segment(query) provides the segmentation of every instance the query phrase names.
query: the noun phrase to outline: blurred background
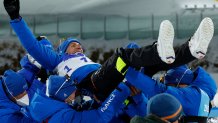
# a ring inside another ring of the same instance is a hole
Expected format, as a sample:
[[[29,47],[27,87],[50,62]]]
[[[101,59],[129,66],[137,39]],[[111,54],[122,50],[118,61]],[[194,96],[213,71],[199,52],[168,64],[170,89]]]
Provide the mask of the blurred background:
[[[113,53],[116,48],[126,46],[131,40],[142,46],[150,44],[157,39],[158,36],[159,26],[162,20],[168,19],[172,22],[175,30],[175,39],[174,43],[175,47],[188,40],[193,35],[203,17],[210,17],[213,19],[215,27],[215,33],[209,48],[207,57],[202,60],[196,60],[189,64],[193,69],[198,65],[204,66],[203,67],[212,74],[214,78],[218,81],[218,15],[218,0],[20,0],[21,12],[21,16],[26,20],[32,31],[36,36],[43,35],[47,36],[50,39],[54,46],[58,45],[62,39],[69,37],[77,38],[81,41],[87,55],[94,61],[102,63]],[[2,74],[5,69],[11,68],[17,70],[20,68],[19,61],[22,56],[26,53],[18,41],[17,37],[11,29],[9,23],[9,17],[7,16],[3,6],[3,0],[1,0],[0,5],[0,74]]]

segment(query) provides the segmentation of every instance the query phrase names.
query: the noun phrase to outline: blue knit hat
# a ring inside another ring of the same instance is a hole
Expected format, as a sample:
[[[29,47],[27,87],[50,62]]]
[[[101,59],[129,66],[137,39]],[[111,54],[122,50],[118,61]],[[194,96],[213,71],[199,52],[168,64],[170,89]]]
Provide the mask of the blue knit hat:
[[[69,38],[67,39],[60,44],[57,50],[57,52],[61,54],[66,52],[67,49],[70,43],[75,42],[79,43],[81,46],[81,44],[77,39],[71,38]]]
[[[188,84],[188,85],[193,81],[194,77],[194,76],[193,72],[189,69],[187,65],[182,65],[184,66],[180,66],[173,69],[168,70],[165,76],[165,84]]]
[[[67,80],[66,77],[59,76],[55,75],[51,75],[49,78],[48,89],[49,96],[53,98],[58,100],[63,101],[67,98],[76,90],[76,86],[75,86],[73,81]]]
[[[127,48],[140,48],[140,46],[139,46],[134,42],[129,43],[126,47]]]
[[[165,93],[161,93],[163,94],[159,94],[153,97],[148,101],[147,108],[147,114],[153,114],[159,117],[163,120],[168,120],[166,121],[174,122],[179,119],[182,114],[182,106],[178,100],[173,96],[169,94]]]
[[[9,95],[13,97],[14,97],[18,95],[23,93],[24,91],[28,89],[28,87],[27,83],[23,77],[17,73],[12,70],[7,70],[4,73],[3,77],[4,83],[4,84],[6,88],[7,93],[11,94]]]

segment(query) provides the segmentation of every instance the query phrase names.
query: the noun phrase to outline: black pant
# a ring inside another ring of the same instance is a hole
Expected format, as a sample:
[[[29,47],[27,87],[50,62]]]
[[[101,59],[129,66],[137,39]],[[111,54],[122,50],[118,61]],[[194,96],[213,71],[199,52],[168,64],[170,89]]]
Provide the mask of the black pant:
[[[96,96],[101,100],[105,100],[113,90],[117,87],[120,82],[122,82],[125,76],[118,72],[116,68],[116,62],[118,57],[120,56],[127,64],[129,66],[136,68],[145,67],[145,71],[144,73],[149,76],[151,76],[159,71],[163,70],[167,70],[171,68],[179,66],[187,63],[195,59],[191,54],[189,49],[188,42],[186,42],[175,50],[176,58],[173,64],[167,64],[161,60],[158,54],[156,44],[151,45],[136,49],[120,49],[113,55],[102,65],[100,69],[93,73],[91,78],[92,78],[90,85],[89,89],[92,88]]]

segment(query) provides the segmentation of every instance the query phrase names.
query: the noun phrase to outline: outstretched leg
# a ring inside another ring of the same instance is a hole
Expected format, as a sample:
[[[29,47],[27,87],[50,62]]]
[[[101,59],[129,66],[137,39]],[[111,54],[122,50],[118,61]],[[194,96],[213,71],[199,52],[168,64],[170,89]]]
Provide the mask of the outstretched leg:
[[[200,36],[197,38],[193,38],[188,42],[187,42],[176,49],[174,54],[173,45],[174,31],[169,21],[164,21],[161,23],[159,36],[158,40],[156,44],[151,45],[136,49],[122,49],[107,60],[98,71],[92,74],[92,82],[96,89],[96,94],[102,99],[108,96],[112,90],[117,87],[118,84],[123,81],[128,66],[131,66],[135,68],[145,67],[145,74],[152,76],[152,75],[161,70],[167,70],[173,67],[176,67],[187,63],[197,58],[200,59],[205,56],[201,54],[206,54],[207,49],[210,41],[213,35],[213,25],[211,19],[204,19],[198,28],[193,37]],[[176,55],[176,60],[174,55]]]
[[[185,43],[176,49],[175,50],[176,58],[174,63],[170,64],[166,64],[162,63],[155,65],[146,67],[144,72],[146,73],[144,74],[151,76],[157,72],[161,70],[166,70],[188,63],[193,60],[197,58],[198,59],[202,59],[206,54],[208,47],[209,44],[213,36],[214,32],[214,28],[213,21],[209,18],[207,17],[203,19],[200,24],[194,35],[192,36],[190,40],[189,40]]]
[[[170,64],[174,62],[175,58],[175,55],[173,47],[174,31],[174,30],[173,26],[169,20],[164,20],[160,25],[159,34],[158,39],[156,43],[152,45],[141,47],[143,48],[131,49],[121,49],[120,55],[121,57],[128,65],[136,68],[145,67],[151,66],[162,63]]]
[[[172,24],[167,20],[166,20],[161,23],[158,41],[156,44],[151,45],[147,46],[137,49],[122,49],[122,48],[119,50],[102,65],[101,69],[100,69],[92,75],[92,80],[93,84],[96,88],[97,97],[103,100],[105,100],[103,99],[109,95],[114,88],[116,88],[119,83],[123,81],[125,72],[126,69],[127,71],[128,66],[132,66],[136,68],[140,68],[142,66],[149,66],[161,63],[169,64],[173,62],[175,58],[175,54],[173,49],[173,45],[174,31]]]
[[[212,19],[208,17],[207,17],[203,19],[200,24],[194,35],[191,38],[189,44],[190,50],[192,55],[197,58],[200,59],[202,59],[206,54],[208,47],[209,44],[213,36],[214,32],[214,25]]]

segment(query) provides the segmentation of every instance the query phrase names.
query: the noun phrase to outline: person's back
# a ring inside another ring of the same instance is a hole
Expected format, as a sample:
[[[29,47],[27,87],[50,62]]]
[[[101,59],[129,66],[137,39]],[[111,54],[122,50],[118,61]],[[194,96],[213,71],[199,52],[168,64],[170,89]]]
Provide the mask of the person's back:
[[[7,70],[1,78],[0,81],[0,105],[1,109],[0,110],[0,121],[6,123],[34,123],[37,121],[34,121],[28,111],[29,99],[27,92],[27,84],[23,77],[15,72],[11,70]]]
[[[195,83],[202,84],[204,85],[209,82],[206,80],[210,80],[210,83],[214,83],[214,81],[206,72],[206,71],[199,69],[199,73],[197,72],[196,71],[197,77],[194,76],[192,71],[187,68],[187,67],[182,66],[177,68],[166,74],[166,78],[164,79],[167,79],[165,83],[156,82],[149,77],[133,69],[129,69],[126,76],[127,80],[133,85],[139,89],[149,97],[151,97],[157,94],[165,92],[166,93],[172,94],[174,96],[180,101],[183,106],[184,112],[187,116],[202,116],[207,117],[209,112],[209,106],[210,98],[208,97],[213,97],[216,91],[216,86],[210,86],[215,84],[208,84],[204,87],[205,89],[204,90],[200,88],[201,86],[198,87]],[[166,84],[169,84],[169,86],[165,85]]]

